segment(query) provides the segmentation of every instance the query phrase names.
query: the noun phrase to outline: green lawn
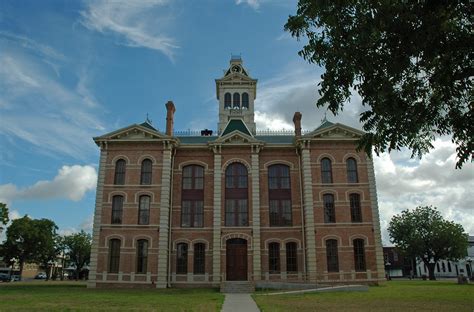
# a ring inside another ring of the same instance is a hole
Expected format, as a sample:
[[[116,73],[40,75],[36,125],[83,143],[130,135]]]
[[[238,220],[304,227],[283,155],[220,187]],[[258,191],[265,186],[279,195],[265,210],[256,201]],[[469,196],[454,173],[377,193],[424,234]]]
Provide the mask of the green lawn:
[[[457,285],[455,281],[391,281],[382,286],[370,287],[368,292],[345,292],[323,293],[309,293],[297,295],[275,295],[269,296],[257,293],[253,297],[262,311],[296,311],[300,312],[307,311],[422,311],[454,311],[458,312],[465,311],[474,312],[474,284],[464,285]]]
[[[0,311],[103,311],[118,311],[122,310],[145,311],[220,311],[225,297],[217,290],[206,289],[87,289],[83,282],[42,282],[26,282],[0,283]]]

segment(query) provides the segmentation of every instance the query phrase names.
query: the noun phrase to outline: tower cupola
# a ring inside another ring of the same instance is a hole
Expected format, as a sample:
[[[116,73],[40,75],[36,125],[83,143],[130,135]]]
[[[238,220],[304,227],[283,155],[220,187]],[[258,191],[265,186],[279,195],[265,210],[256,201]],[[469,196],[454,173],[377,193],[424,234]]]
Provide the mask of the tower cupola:
[[[221,134],[230,119],[242,119],[252,134],[256,134],[256,127],[254,119],[254,101],[256,97],[256,91],[257,79],[253,79],[249,76],[248,72],[243,66],[243,62],[240,56],[232,55],[229,66],[224,72],[224,76],[216,80],[216,95],[219,102],[219,114],[218,133]]]

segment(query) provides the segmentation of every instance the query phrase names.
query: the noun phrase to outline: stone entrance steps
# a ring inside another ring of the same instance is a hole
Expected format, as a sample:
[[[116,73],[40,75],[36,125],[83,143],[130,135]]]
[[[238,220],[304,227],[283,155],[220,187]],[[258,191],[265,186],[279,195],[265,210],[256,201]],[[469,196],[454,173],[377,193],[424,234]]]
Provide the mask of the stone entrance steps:
[[[255,290],[255,285],[253,282],[245,281],[225,281],[220,284],[220,292],[225,293],[253,293]]]

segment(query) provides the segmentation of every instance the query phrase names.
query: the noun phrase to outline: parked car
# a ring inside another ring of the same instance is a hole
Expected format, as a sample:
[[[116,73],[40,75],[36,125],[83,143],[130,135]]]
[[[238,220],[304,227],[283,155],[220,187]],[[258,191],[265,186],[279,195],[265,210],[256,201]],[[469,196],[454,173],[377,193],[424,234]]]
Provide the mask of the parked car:
[[[46,279],[47,277],[46,273],[42,272],[39,273],[33,278],[38,279]]]
[[[4,273],[0,273],[0,282],[9,282],[11,281],[10,274]]]

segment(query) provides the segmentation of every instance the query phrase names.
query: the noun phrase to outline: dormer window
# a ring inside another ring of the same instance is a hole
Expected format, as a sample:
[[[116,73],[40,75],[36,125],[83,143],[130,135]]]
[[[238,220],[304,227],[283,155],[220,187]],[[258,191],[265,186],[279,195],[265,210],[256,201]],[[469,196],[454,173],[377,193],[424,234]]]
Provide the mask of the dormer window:
[[[233,96],[233,108],[240,108],[240,94],[238,93],[234,93]]]

